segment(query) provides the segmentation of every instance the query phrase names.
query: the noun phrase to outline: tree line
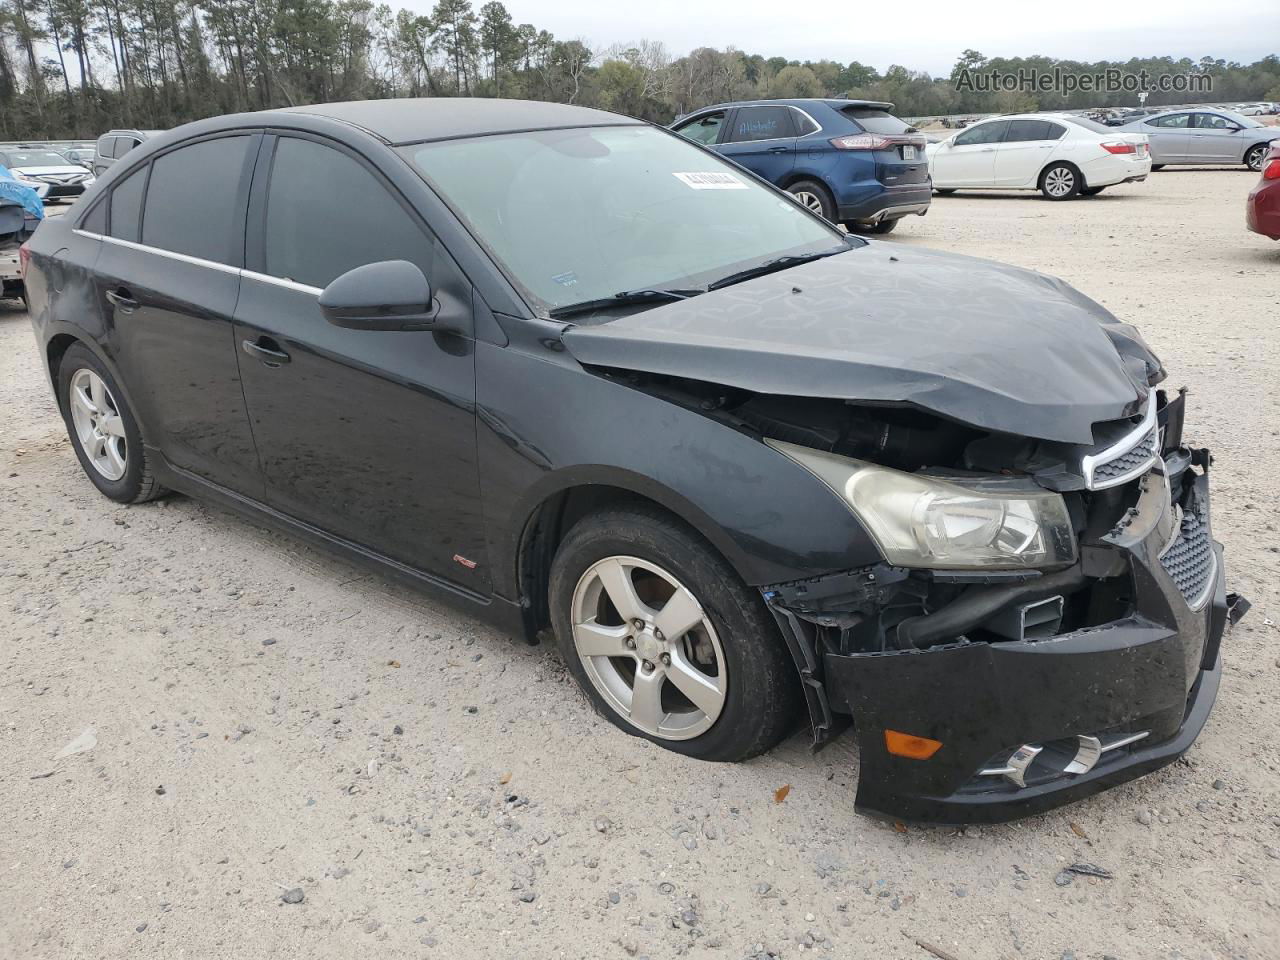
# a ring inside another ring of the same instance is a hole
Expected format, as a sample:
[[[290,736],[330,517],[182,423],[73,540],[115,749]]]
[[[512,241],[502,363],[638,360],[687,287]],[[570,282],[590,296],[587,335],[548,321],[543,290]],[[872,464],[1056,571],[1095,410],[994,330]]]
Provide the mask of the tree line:
[[[474,7],[470,0],[439,0],[428,15],[363,0],[0,0],[0,139],[89,139],[112,127],[161,128],[216,114],[350,99],[435,96],[499,96],[584,104],[663,123],[710,102],[757,97],[848,96],[893,102],[900,116],[919,116],[1130,104],[1134,94],[983,92],[956,89],[961,69],[1015,72],[1020,68],[1096,72],[1112,67],[1132,72],[1210,74],[1213,91],[1191,98],[1203,101],[1280,99],[1280,61],[1273,55],[1248,65],[1216,59],[1147,58],[1121,63],[1087,63],[1036,57],[992,60],[966,49],[949,76],[936,77],[895,64],[882,73],[859,62],[803,61],[703,47],[676,57],[661,42],[648,40],[602,48],[583,38],[558,38],[528,22],[517,24],[499,0]],[[1152,94],[1149,104],[1178,102],[1176,94]]]

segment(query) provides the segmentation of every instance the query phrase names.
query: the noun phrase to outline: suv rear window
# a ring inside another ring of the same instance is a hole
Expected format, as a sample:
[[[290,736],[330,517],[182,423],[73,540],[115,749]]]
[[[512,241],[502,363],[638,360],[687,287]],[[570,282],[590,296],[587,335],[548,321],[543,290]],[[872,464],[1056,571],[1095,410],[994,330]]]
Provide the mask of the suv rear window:
[[[856,106],[848,106],[840,108],[841,113],[858,124],[864,131],[884,135],[893,135],[916,132],[915,128],[889,113],[880,109]]]

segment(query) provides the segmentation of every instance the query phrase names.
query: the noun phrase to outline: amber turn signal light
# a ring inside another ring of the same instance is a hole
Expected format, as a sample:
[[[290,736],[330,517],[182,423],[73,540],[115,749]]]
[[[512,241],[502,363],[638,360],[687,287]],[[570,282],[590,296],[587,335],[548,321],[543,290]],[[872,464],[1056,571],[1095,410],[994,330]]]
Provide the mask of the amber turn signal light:
[[[884,733],[886,746],[890,754],[916,759],[925,760],[933,756],[944,745],[938,740],[908,734],[893,730],[886,729]]]

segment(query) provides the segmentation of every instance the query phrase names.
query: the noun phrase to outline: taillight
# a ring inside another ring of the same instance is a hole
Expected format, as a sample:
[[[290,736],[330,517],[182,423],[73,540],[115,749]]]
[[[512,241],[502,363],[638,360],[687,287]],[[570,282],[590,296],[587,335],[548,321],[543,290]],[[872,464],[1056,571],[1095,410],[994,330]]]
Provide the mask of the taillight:
[[[887,137],[870,134],[858,134],[831,139],[830,143],[838,149],[847,150],[879,150],[887,148],[896,142]]]
[[[1100,145],[1111,154],[1133,154],[1137,152],[1135,145],[1131,143],[1113,142],[1104,142]]]
[[[1267,180],[1280,180],[1280,157],[1269,161],[1262,171],[1263,178]]]
[[[21,276],[25,279],[31,255],[29,248],[27,243],[23,243],[19,248],[19,264]]]

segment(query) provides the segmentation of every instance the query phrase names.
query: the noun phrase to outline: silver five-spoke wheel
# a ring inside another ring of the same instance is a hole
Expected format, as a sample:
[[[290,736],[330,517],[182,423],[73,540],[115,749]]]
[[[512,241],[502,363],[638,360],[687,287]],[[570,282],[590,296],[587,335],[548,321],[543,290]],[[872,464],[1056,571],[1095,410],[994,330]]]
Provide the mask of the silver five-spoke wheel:
[[[724,708],[728,681],[725,655],[711,621],[691,591],[660,566],[635,557],[611,556],[592,564],[579,579],[572,598],[572,635],[575,648],[591,684],[611,708],[640,730],[660,739],[683,740],[699,736],[714,724]]]
[[[823,202],[821,198],[812,192],[801,190],[792,195],[803,205],[810,210],[820,215],[824,215],[824,211]]]
[[[92,369],[82,368],[72,376],[69,392],[69,406],[78,441],[86,457],[95,470],[108,480],[115,481],[123,477],[127,468],[127,450],[124,424],[117,404],[105,382]]]

